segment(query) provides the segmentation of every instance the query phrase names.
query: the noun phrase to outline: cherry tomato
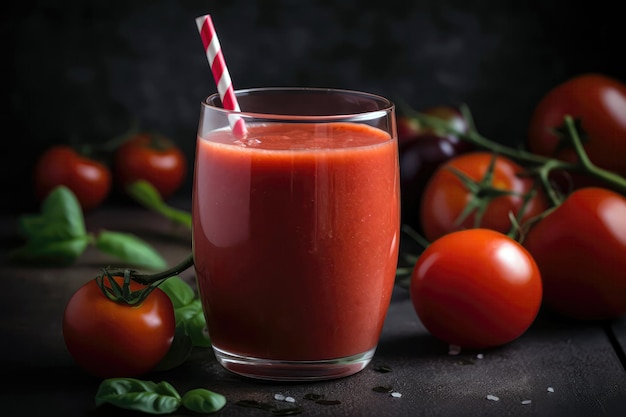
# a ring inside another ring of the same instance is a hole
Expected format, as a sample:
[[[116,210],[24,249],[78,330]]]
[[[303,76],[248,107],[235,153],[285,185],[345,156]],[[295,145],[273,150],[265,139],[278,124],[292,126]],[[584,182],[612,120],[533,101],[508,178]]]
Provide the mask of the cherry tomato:
[[[579,120],[585,150],[592,162],[603,168],[626,177],[626,104],[626,85],[615,79],[599,74],[588,73],[574,77],[553,88],[540,100],[530,119],[528,145],[531,152],[574,162],[576,156],[569,142],[563,142],[556,132],[564,126],[564,116],[569,115]]]
[[[541,306],[542,292],[541,276],[533,258],[522,245],[507,236],[493,230],[476,228],[451,233],[440,238],[428,246],[420,256],[413,269],[410,285],[411,301],[421,322],[433,336],[447,343],[467,348],[489,348],[509,343],[523,334],[535,320]]]
[[[105,296],[95,280],[90,280],[78,289],[72,296],[66,306],[63,317],[63,334],[66,346],[70,354],[79,366],[91,374],[100,378],[119,377],[132,377],[141,375],[153,369],[167,353],[173,341],[175,329],[175,317],[171,299],[157,287],[140,305],[134,306],[113,301]],[[132,280],[130,288],[133,292],[145,287]],[[122,277],[115,277],[118,283],[122,283]]]
[[[116,150],[114,162],[114,175],[119,185],[123,188],[129,184],[138,180],[145,180],[152,184],[159,192],[162,198],[166,199],[173,195],[181,186],[186,176],[187,166],[186,158],[181,149],[174,144],[171,140],[163,136],[146,133],[140,133],[127,140]]]
[[[402,211],[402,222],[409,225],[417,230],[421,229],[419,218],[419,209],[424,189],[429,178],[441,164],[458,155],[468,152],[474,148],[471,144],[452,134],[437,131],[423,127],[414,119],[404,116],[399,116],[398,122],[399,156],[401,187]],[[468,130],[467,123],[458,109],[450,106],[439,106],[426,109],[422,113],[441,118],[458,131],[464,133]]]
[[[40,201],[44,200],[51,190],[60,185],[65,185],[75,194],[84,211],[92,210],[101,205],[108,195],[111,189],[111,172],[106,165],[96,160],[82,155],[69,146],[56,145],[47,149],[39,158],[35,165],[34,174],[34,187],[36,196]]]
[[[507,233],[512,226],[509,214],[518,216],[523,207],[520,223],[545,211],[549,206],[544,192],[538,187],[535,194],[524,207],[524,196],[534,188],[534,179],[524,175],[524,168],[505,156],[496,156],[490,186],[501,191],[517,193],[513,195],[502,195],[489,199],[482,190],[476,193],[478,198],[482,198],[486,207],[478,225],[475,221],[478,210],[475,210],[460,223],[458,221],[464,210],[475,195],[452,170],[457,170],[477,183],[485,178],[494,155],[490,152],[476,151],[454,157],[439,167],[429,180],[423,195],[420,216],[423,233],[428,240],[432,241],[450,232],[479,226],[485,228]]]
[[[533,226],[526,235],[523,244],[533,256],[539,266],[544,282],[544,303],[553,310],[569,317],[586,320],[611,319],[626,313],[626,197],[602,188],[589,187],[577,190],[568,196],[564,202]]]

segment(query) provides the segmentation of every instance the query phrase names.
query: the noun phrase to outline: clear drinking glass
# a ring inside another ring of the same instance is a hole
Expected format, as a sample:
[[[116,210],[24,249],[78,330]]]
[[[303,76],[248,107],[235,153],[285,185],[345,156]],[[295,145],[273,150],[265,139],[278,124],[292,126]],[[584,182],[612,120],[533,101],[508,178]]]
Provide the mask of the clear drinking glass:
[[[302,88],[259,88],[235,92],[242,112],[224,111],[217,93],[202,101],[196,152],[193,193],[193,253],[199,291],[216,358],[227,369],[238,374],[261,379],[297,381],[338,378],[357,373],[368,364],[375,352],[391,297],[398,258],[400,220],[398,150],[393,103],[383,97],[356,91]],[[244,137],[236,137],[230,127],[233,120],[244,120],[247,132]]]

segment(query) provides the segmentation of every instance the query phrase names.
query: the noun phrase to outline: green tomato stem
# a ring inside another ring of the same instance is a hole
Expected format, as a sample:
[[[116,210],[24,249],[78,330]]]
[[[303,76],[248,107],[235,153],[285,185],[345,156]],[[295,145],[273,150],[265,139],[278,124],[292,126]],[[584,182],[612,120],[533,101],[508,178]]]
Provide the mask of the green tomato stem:
[[[151,274],[141,274],[135,273],[132,275],[132,279],[137,282],[147,285],[155,283],[159,283],[164,280],[168,278],[179,274],[194,265],[193,255],[191,252],[189,255],[176,265],[163,271],[157,273]]]
[[[607,170],[603,169],[592,163],[584,149],[582,142],[576,128],[574,120],[571,116],[566,115],[564,119],[576,153],[582,167],[582,171],[587,173],[594,177],[603,181],[611,185],[619,190],[623,193],[626,193],[626,178]]]
[[[151,292],[167,279],[171,277],[179,274],[193,265],[193,255],[191,252],[185,259],[176,265],[163,271],[152,274],[139,274],[130,269],[116,270],[110,270],[104,269],[102,275],[96,277],[96,282],[106,297],[115,302],[131,305],[139,305],[148,297]],[[130,291],[130,281],[132,280],[142,284],[148,287],[135,291]],[[123,282],[121,286],[115,280],[116,275],[124,278]]]
[[[626,178],[615,173],[601,168],[592,163],[585,151],[575,126],[573,118],[568,114],[564,118],[572,143],[579,159],[578,163],[572,163],[536,154],[520,149],[514,148],[489,140],[477,132],[473,127],[466,133],[457,130],[440,118],[417,112],[411,110],[410,115],[425,125],[454,135],[476,146],[527,164],[535,165],[536,167],[530,170],[538,175],[552,203],[556,206],[561,200],[554,189],[549,184],[549,174],[553,171],[583,172],[590,176],[601,181],[616,191],[626,195]],[[470,114],[465,105],[462,109],[463,114]]]

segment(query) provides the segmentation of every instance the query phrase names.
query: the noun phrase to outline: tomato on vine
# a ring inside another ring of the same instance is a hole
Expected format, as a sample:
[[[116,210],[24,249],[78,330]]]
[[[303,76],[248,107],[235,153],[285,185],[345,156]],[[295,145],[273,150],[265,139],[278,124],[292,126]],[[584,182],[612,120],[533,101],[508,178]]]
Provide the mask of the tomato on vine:
[[[420,231],[419,210],[423,193],[428,180],[438,167],[455,156],[468,152],[473,149],[472,145],[460,139],[458,135],[446,132],[440,129],[425,126],[410,116],[400,115],[398,121],[399,160],[402,204],[402,222]],[[468,122],[457,107],[449,106],[437,106],[424,109],[423,114],[437,118],[459,132],[465,133],[469,130]]]
[[[419,257],[413,269],[409,288],[412,303],[421,322],[432,335],[446,343],[467,348],[489,348],[509,343],[523,334],[535,320],[540,308],[542,297],[542,285],[540,273],[533,258],[521,244],[505,235],[489,229],[475,228],[450,233],[432,242]]]
[[[528,144],[530,151],[539,155],[553,157],[571,162],[576,160],[576,155],[566,138],[563,123],[565,115],[572,116],[576,121],[582,137],[584,149],[592,162],[602,168],[626,177],[626,103],[626,84],[618,80],[601,74],[587,73],[569,79],[550,90],[542,97],[534,110],[529,123]]]
[[[163,136],[149,133],[139,133],[129,138],[120,145],[115,152],[114,157],[113,173],[118,185],[124,188],[135,181],[144,180],[153,185],[163,199],[170,198],[182,185],[187,175],[187,162],[184,153],[173,141]]]
[[[64,145],[56,145],[47,149],[37,160],[34,170],[34,188],[37,199],[42,202],[56,186],[66,186],[75,194],[83,210],[87,211],[92,210],[100,206],[110,193],[112,180],[110,169],[102,162],[80,153],[72,147]]]
[[[66,346],[71,356],[79,366],[92,375],[102,378],[139,376],[155,368],[165,356],[173,342],[176,324],[173,306],[169,296],[157,287],[150,288],[146,293],[147,286],[120,276],[104,275],[89,281],[80,287],[71,297],[66,306],[63,317],[63,334]]]
[[[535,186],[534,179],[526,175],[523,167],[507,157],[484,151],[474,151],[451,159],[439,167],[432,176],[425,188],[421,204],[420,219],[424,235],[430,242],[450,232],[464,229],[480,227],[507,233],[512,227],[510,216],[515,216],[520,223],[545,211],[549,207],[544,191]]]
[[[573,318],[587,320],[614,319],[626,313],[626,197],[611,191],[600,188],[589,187],[574,191],[557,207],[531,227],[523,240],[523,244],[536,260],[544,282],[544,303],[554,311]]]

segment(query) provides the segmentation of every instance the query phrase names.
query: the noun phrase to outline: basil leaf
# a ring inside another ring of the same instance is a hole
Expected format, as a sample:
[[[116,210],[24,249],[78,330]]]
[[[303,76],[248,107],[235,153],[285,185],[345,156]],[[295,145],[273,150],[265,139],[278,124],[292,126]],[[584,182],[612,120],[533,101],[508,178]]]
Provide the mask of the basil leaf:
[[[14,250],[9,253],[9,259],[14,261],[39,263],[43,264],[64,265],[64,266],[72,264],[86,249],[89,243],[89,236],[84,236],[68,240],[61,240],[57,241],[51,240],[33,240]]]
[[[182,307],[175,309],[176,323],[183,322],[189,320],[193,317],[200,311],[202,311],[201,303],[199,299],[193,299],[192,302]]]
[[[196,297],[196,293],[193,291],[192,287],[178,276],[174,276],[167,279],[158,286],[169,296],[172,301],[174,308],[175,319],[178,326],[182,326],[186,334],[190,339],[192,346],[207,347],[211,347],[211,341],[208,333],[207,326],[200,299]]]
[[[153,247],[143,240],[132,234],[105,230],[100,232],[97,236],[95,242],[95,246],[101,251],[119,259],[127,263],[140,267],[156,270],[163,269],[167,266],[167,262],[161,256]]]
[[[113,405],[120,408],[139,411],[154,414],[168,414],[174,412],[180,407],[181,401],[180,395],[173,386],[164,381],[157,383],[150,381],[144,381],[132,378],[110,378],[103,381],[99,387],[96,396],[96,406],[100,406],[106,403]]]
[[[39,235],[41,230],[46,227],[49,222],[43,215],[38,214],[36,215],[23,215],[18,218],[18,223],[17,225],[19,234],[26,239],[35,239]]]
[[[159,284],[159,288],[165,292],[170,298],[175,309],[183,307],[191,303],[195,297],[195,293],[190,285],[178,276],[172,276],[165,280],[163,283]]]
[[[73,192],[68,188],[64,186],[59,186],[52,190],[43,202],[42,207],[42,215],[48,220],[54,220],[58,223],[63,226],[68,236],[74,236],[72,237],[82,236],[86,234],[83,211],[77,198]]]
[[[208,332],[206,320],[203,312],[201,306],[198,312],[192,316],[188,318],[183,321],[184,326],[187,333],[191,338],[192,342],[194,346],[203,347],[211,347],[211,340]]]
[[[28,240],[32,239],[45,240],[65,240],[71,238],[82,237],[86,235],[86,231],[82,209],[74,193],[68,188],[64,186],[58,186],[51,191],[42,204],[41,213],[36,215],[24,215],[19,217],[18,222],[18,230],[21,235]]]
[[[208,414],[217,412],[223,408],[226,403],[226,398],[222,395],[205,389],[199,388],[191,390],[184,394],[182,401],[182,405],[189,410],[198,413]]]
[[[144,180],[139,180],[128,185],[126,188],[127,193],[136,201],[145,207],[158,213],[168,218],[173,221],[184,225],[191,229],[192,221],[191,214],[185,211],[174,208],[166,204],[163,200],[157,189],[150,183]]]

